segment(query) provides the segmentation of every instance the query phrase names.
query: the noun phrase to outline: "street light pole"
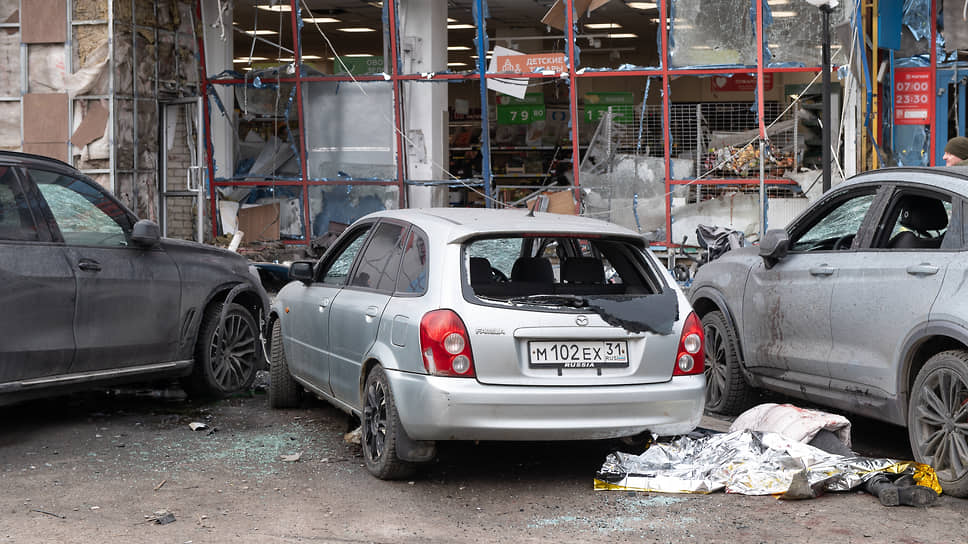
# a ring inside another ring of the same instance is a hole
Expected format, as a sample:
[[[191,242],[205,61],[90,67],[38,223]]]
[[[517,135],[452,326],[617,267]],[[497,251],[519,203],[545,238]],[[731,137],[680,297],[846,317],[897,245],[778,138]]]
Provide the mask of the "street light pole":
[[[823,34],[822,47],[822,98],[823,102],[822,117],[822,169],[823,174],[822,185],[823,192],[827,192],[831,186],[831,78],[830,39],[829,18],[832,8],[828,3],[820,6],[822,17]]]

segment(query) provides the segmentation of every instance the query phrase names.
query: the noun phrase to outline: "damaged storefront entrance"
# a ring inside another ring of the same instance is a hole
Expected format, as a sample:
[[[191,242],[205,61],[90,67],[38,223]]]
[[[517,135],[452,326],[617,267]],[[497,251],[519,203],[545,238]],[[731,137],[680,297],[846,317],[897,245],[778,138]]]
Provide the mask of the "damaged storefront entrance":
[[[203,224],[206,197],[204,158],[204,139],[200,129],[203,125],[201,97],[191,97],[176,100],[161,102],[159,161],[161,174],[159,192],[159,222],[164,236],[185,239],[193,239],[203,243],[205,230]]]

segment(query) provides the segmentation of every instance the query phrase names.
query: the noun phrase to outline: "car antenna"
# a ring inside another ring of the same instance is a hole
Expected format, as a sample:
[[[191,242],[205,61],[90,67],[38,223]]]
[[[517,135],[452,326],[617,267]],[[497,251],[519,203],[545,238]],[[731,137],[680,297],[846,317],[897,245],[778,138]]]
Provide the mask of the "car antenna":
[[[527,217],[534,217],[535,208],[537,207],[538,202],[539,198],[535,198],[533,203],[530,209],[529,214],[527,214]]]

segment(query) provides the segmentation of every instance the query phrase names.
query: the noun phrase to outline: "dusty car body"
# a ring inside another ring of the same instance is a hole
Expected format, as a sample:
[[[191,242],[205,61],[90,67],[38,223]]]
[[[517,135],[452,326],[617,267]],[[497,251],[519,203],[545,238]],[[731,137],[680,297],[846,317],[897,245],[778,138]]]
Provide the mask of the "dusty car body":
[[[304,388],[362,419],[364,458],[369,470],[379,478],[399,478],[434,457],[436,440],[569,440],[629,437],[644,433],[679,434],[693,430],[702,414],[703,398],[701,327],[684,296],[635,232],[591,219],[521,210],[426,209],[386,211],[370,215],[350,226],[318,262],[296,262],[291,267],[292,282],[279,291],[270,315],[270,404],[277,407],[295,406]]]
[[[762,388],[907,427],[915,460],[934,466],[947,494],[968,496],[968,287],[968,233],[965,226],[968,197],[968,169],[963,168],[880,169],[861,174],[831,190],[783,230],[769,230],[759,246],[730,251],[698,271],[689,298],[702,318],[706,334],[707,410],[735,414],[749,405],[751,388]]]
[[[108,192],[64,162],[26,154],[0,151],[0,307],[0,404],[100,385],[180,377],[193,393],[221,396],[249,386],[264,359],[259,341],[259,322],[268,311],[268,298],[243,256],[201,244],[160,238],[158,224],[139,219]]]

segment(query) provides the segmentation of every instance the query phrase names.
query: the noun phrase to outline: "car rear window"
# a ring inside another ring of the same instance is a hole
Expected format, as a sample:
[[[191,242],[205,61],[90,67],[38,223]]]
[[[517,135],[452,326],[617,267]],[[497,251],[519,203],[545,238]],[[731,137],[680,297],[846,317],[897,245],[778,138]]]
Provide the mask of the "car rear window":
[[[497,298],[510,298],[534,295],[618,296],[622,295],[651,294],[661,291],[662,284],[649,264],[643,249],[631,241],[617,238],[598,238],[591,236],[569,235],[536,237],[508,236],[477,239],[466,242],[464,248],[466,273],[465,278],[474,294],[480,297]]]

